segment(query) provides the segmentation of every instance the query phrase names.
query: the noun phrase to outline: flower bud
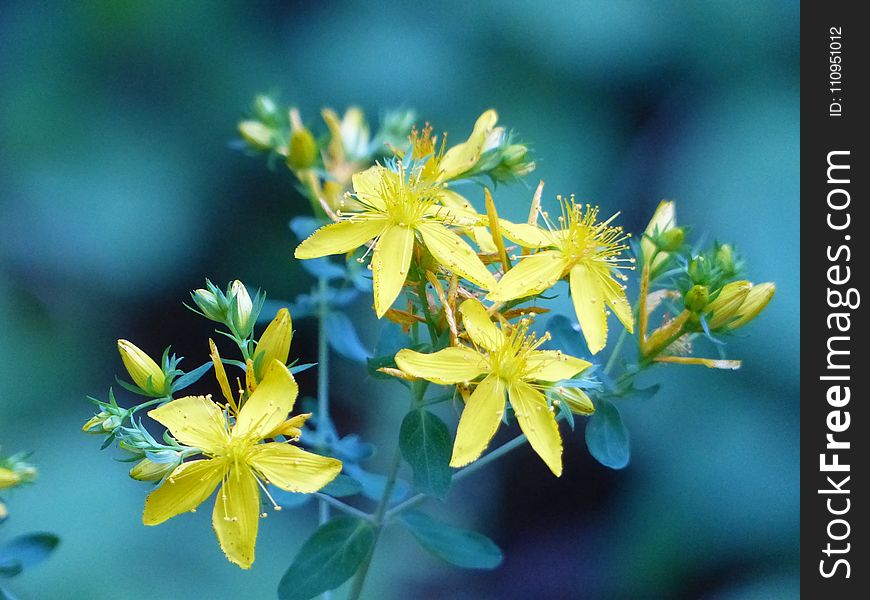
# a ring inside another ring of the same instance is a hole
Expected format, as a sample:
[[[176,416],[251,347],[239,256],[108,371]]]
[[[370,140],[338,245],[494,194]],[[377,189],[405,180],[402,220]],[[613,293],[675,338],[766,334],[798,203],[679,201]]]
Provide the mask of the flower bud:
[[[675,202],[663,199],[656,209],[647,227],[641,240],[641,252],[644,262],[649,264],[657,249],[666,250],[656,242],[660,242],[660,237],[672,229],[676,227]],[[654,264],[649,265],[651,269],[667,259],[666,255],[662,256],[661,254],[655,258]]]
[[[775,293],[776,287],[774,283],[770,282],[755,285],[748,293],[740,309],[738,317],[728,325],[728,329],[736,329],[745,325],[751,321],[763,311],[771,300]]]
[[[722,244],[716,249],[715,257],[719,267],[724,273],[733,273],[736,267],[733,248],[730,244]]]
[[[672,252],[680,249],[683,245],[685,238],[685,230],[681,227],[674,227],[663,232],[658,239],[659,247],[666,252]]]
[[[104,411],[101,411],[86,422],[81,430],[86,433],[100,434],[111,433],[122,424],[123,418],[119,415],[114,415]]]
[[[224,322],[226,319],[226,312],[227,308],[225,299],[217,297],[212,291],[201,288],[191,292],[192,299],[196,305],[205,316],[210,319],[217,322]]]
[[[262,94],[255,96],[254,105],[254,113],[261,119],[267,121],[273,118],[278,112],[278,107],[274,99],[267,95]]]
[[[13,487],[17,485],[21,482],[21,478],[19,474],[7,468],[0,467],[0,489],[5,489]]]
[[[684,304],[687,309],[693,312],[698,313],[704,310],[709,301],[709,291],[707,287],[702,285],[695,285],[684,295]]]
[[[263,333],[257,345],[254,355],[254,368],[257,381],[261,381],[269,365],[276,359],[283,364],[287,363],[292,336],[292,322],[290,313],[285,307],[278,311],[276,316]]]
[[[560,388],[559,395],[559,399],[567,404],[572,413],[583,415],[589,415],[595,412],[593,403],[586,393],[582,389],[576,388]]]
[[[132,478],[141,481],[158,481],[173,471],[181,462],[176,452],[169,451],[161,454],[170,454],[173,456],[167,456],[168,462],[155,462],[148,458],[143,459],[130,470],[129,475]]]
[[[160,397],[166,395],[166,377],[159,365],[139,348],[127,340],[119,339],[118,348],[123,362],[129,374],[138,387],[149,396]]]
[[[238,130],[241,136],[248,145],[252,148],[259,151],[269,151],[272,147],[272,138],[273,132],[269,127],[258,121],[250,120],[244,120],[239,123]]]
[[[253,302],[245,286],[239,280],[235,280],[231,285],[230,294],[230,306],[229,315],[231,324],[239,335],[244,338],[249,334],[253,325],[252,313],[253,311]]]
[[[299,171],[311,168],[315,163],[317,156],[317,145],[311,132],[305,126],[292,130],[287,156],[287,164],[290,169],[294,171]]]
[[[717,329],[725,325],[738,314],[741,307],[752,287],[751,283],[747,281],[737,281],[726,284],[722,289],[717,297],[708,305],[707,310],[712,314],[708,325],[712,329]]]

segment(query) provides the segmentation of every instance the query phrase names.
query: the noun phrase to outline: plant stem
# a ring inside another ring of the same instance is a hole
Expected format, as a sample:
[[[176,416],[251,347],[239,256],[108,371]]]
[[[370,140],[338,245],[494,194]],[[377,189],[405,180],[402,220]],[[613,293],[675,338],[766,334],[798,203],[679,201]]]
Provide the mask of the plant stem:
[[[318,427],[329,428],[331,431],[331,424],[329,416],[329,349],[326,329],[328,282],[325,278],[318,278],[318,368],[317,375]],[[330,514],[330,502],[325,494],[318,494],[318,522],[321,526],[329,520]],[[325,600],[330,600],[332,596],[331,591],[326,591],[321,597]]]
[[[483,467],[507,454],[513,450],[522,446],[528,441],[525,434],[521,434],[486,455],[470,465],[459,470],[454,474],[453,479],[454,482],[469,476]],[[415,507],[431,497],[424,494],[418,494],[398,504],[386,513],[385,518],[388,521],[408,509]]]
[[[318,492],[314,494],[322,503],[330,505],[350,515],[363,520],[371,521],[373,516],[324,493]]]
[[[605,375],[609,375],[615,366],[618,358],[621,354],[625,341],[627,338],[627,330],[623,328],[617,341],[608,359],[603,372]]]
[[[356,574],[354,578],[348,600],[358,600],[362,592],[380,534],[386,521],[387,508],[393,491],[401,462],[401,452],[397,446],[384,489],[383,493],[373,517],[375,531],[371,549]]]

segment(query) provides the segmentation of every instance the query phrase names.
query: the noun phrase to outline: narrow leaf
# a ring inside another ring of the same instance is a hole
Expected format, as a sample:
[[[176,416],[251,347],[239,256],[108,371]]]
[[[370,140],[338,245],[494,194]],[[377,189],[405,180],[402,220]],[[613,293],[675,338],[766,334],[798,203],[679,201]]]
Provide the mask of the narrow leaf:
[[[48,557],[60,542],[59,538],[53,534],[45,533],[31,533],[14,538],[0,548],[0,575],[7,577],[13,576],[40,563]]]
[[[365,364],[370,353],[361,342],[355,329],[350,319],[345,313],[333,310],[326,315],[325,324],[326,332],[330,345],[337,353],[350,360]]]
[[[173,392],[181,390],[195,383],[213,366],[213,362],[207,362],[192,371],[186,373],[177,378],[173,383],[172,388]]]

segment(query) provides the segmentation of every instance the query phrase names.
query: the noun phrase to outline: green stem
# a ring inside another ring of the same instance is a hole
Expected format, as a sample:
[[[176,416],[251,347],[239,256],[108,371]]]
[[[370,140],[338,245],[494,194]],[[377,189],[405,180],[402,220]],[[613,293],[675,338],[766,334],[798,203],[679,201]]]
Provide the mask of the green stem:
[[[318,498],[322,503],[333,506],[339,510],[362,520],[371,521],[373,516],[324,493],[318,492],[313,495]]]
[[[331,425],[329,417],[329,349],[326,331],[326,320],[328,308],[327,300],[328,294],[328,281],[324,278],[318,278],[318,368],[317,375],[318,427],[331,430]],[[330,503],[323,494],[318,494],[318,523],[322,526],[330,519]],[[323,600],[331,600],[332,594],[328,591],[322,595]]]
[[[522,446],[528,441],[525,434],[521,434],[486,455],[470,465],[459,470],[455,473],[452,479],[455,482],[471,475],[485,466],[507,454],[513,450]],[[389,521],[406,510],[415,507],[431,497],[424,494],[418,494],[398,504],[387,512],[384,520]]]
[[[621,354],[623,347],[628,335],[627,330],[623,328],[604,368],[604,374],[608,376],[615,366],[618,358]]]
[[[356,600],[360,598],[371,564],[377,543],[386,520],[387,510],[401,464],[401,452],[397,446],[381,499],[373,516],[375,531],[371,549],[354,577],[348,600]]]

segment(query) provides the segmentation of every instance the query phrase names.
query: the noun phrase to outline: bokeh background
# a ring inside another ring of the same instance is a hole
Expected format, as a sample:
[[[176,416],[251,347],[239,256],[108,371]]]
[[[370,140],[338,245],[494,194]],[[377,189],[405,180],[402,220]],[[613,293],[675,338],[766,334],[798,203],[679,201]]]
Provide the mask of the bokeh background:
[[[3,2],[0,32],[0,441],[6,451],[30,450],[42,473],[38,485],[8,496],[11,519],[0,528],[0,538],[41,528],[64,538],[54,558],[11,584],[21,598],[271,598],[281,575],[316,519],[312,506],[270,518],[262,526],[255,569],[245,573],[227,563],[216,546],[206,510],[148,529],[139,522],[146,486],[128,479],[125,466],[78,429],[92,411],[84,395],[102,396],[121,368],[114,341],[122,335],[155,354],[170,344],[194,365],[204,361],[210,326],[180,305],[207,276],[220,283],[237,277],[279,299],[309,290],[312,280],[290,259],[294,241],[285,223],[307,210],[288,173],[231,149],[235,124],[257,92],[277,92],[315,124],[319,107],[359,104],[373,116],[386,107],[410,106],[458,142],[484,108],[496,107],[503,121],[533,145],[540,167],[528,183],[544,178],[549,194],[573,192],[622,213],[621,223],[639,232],[660,198],[677,198],[680,219],[700,234],[735,242],[749,260],[750,279],[777,281],[778,294],[768,311],[728,351],[746,362],[742,371],[667,368],[647,380],[667,379],[657,397],[624,404],[634,450],[630,467],[614,473],[589,458],[580,432],[567,437],[565,476],[556,479],[526,450],[456,486],[438,514],[486,532],[503,547],[507,560],[494,573],[454,570],[417,548],[406,532],[389,530],[378,550],[368,592],[370,598],[784,598],[797,597],[799,444],[798,3],[782,0],[742,2],[446,2],[436,7],[397,0],[388,3],[196,2]],[[405,409],[396,386],[371,383],[360,366],[334,359],[333,400],[340,428],[390,443]],[[298,321],[293,353],[306,361],[314,360],[314,323]],[[521,186],[503,190],[502,205],[508,217],[520,217],[532,192]],[[363,302],[357,309],[365,343],[373,344],[379,327]]]

